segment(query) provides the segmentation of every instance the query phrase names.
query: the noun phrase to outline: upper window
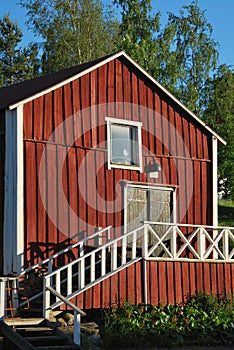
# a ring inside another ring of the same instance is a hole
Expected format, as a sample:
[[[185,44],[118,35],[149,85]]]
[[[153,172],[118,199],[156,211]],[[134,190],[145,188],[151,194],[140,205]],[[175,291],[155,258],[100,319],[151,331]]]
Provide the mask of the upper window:
[[[107,130],[108,152],[108,167],[109,169],[113,167],[120,168],[125,168],[139,170],[141,171],[142,167],[142,157],[141,128],[142,123],[112,118],[106,118],[107,124]]]

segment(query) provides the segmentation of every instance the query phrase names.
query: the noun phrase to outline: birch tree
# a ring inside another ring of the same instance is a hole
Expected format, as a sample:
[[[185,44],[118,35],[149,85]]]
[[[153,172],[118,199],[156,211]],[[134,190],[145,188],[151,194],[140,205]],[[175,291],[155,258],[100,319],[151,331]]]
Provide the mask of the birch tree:
[[[111,11],[106,8],[99,0],[47,0],[43,1],[33,0],[23,0],[19,3],[27,10],[27,25],[31,28],[35,35],[41,38],[42,64],[42,69],[43,73],[47,73],[86,62],[100,57],[113,52],[113,38],[116,32],[116,20]]]

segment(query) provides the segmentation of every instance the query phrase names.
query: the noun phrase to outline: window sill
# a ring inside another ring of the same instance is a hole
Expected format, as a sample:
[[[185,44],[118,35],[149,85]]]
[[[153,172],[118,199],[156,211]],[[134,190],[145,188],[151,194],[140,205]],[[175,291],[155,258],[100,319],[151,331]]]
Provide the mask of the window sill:
[[[140,171],[142,174],[142,167],[138,165],[132,165],[116,164],[108,164],[108,170],[111,170],[113,168],[127,170],[131,170]]]

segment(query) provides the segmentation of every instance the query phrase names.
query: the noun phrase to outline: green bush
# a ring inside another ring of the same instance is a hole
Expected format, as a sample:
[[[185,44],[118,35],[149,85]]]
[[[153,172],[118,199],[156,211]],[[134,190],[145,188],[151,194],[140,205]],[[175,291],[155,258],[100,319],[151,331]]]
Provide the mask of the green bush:
[[[135,305],[126,302],[121,306],[117,306],[104,312],[104,349],[113,348],[114,343],[117,349],[119,346],[124,347],[152,347],[154,346],[169,347],[185,345],[211,345],[230,344],[234,343],[234,298],[231,296],[219,299],[215,296],[209,295],[204,292],[190,298],[187,302],[174,305],[162,305],[154,306],[150,304],[141,304]]]

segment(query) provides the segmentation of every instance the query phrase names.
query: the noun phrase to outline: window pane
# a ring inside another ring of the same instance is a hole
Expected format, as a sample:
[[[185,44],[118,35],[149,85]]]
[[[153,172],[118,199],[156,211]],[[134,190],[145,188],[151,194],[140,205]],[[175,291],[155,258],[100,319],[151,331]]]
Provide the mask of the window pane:
[[[113,124],[111,127],[111,150],[112,148],[111,161],[113,163],[121,164],[125,164],[129,165],[133,164],[132,157],[132,134],[131,130],[132,128],[128,126],[117,125]]]

